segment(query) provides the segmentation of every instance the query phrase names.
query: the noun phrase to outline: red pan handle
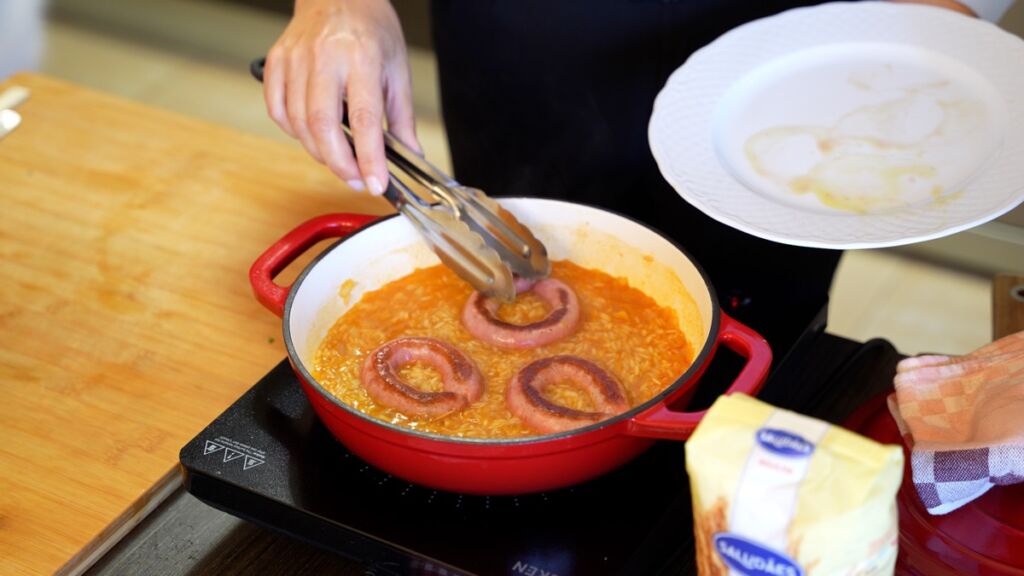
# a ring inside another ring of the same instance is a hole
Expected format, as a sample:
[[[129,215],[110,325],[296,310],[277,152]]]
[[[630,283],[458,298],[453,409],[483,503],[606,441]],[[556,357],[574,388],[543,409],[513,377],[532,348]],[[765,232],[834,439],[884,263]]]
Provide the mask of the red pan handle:
[[[716,345],[723,344],[746,359],[745,365],[724,394],[730,394],[738,392],[754,396],[760,389],[768,374],[772,359],[772,352],[764,338],[742,323],[721,312],[720,317],[720,329],[716,338]],[[637,436],[679,440],[685,440],[690,436],[706,412],[679,412],[671,410],[663,403],[633,417],[630,421],[628,433]]]
[[[299,256],[316,243],[327,238],[341,238],[351,234],[380,217],[360,214],[338,213],[324,215],[311,219],[289,232],[260,255],[250,268],[249,278],[257,300],[277,316],[283,317],[285,303],[292,285],[282,286],[273,281],[276,276]]]

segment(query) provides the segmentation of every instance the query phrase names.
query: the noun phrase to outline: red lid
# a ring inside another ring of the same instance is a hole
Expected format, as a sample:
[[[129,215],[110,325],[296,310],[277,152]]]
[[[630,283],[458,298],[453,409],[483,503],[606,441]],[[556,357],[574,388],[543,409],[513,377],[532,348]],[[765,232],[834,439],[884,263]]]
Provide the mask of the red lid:
[[[900,530],[900,549],[896,574],[928,576],[975,574],[987,576],[1024,576],[1024,484],[994,487],[981,497],[948,514],[933,516],[923,507],[912,482],[909,453],[904,445],[906,460],[903,482],[897,496]],[[903,445],[902,438],[886,404],[887,392],[866,403],[844,423],[846,427],[883,443]]]

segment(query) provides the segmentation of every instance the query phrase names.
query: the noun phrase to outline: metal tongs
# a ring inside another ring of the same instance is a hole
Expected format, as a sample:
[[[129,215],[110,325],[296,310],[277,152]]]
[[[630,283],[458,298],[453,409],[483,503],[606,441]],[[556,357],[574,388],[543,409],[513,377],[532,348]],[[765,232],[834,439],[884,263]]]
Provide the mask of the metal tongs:
[[[515,298],[514,276],[529,279],[543,278],[549,274],[550,266],[545,246],[506,209],[479,189],[464,186],[408,148],[389,132],[384,131],[385,154],[393,169],[389,171],[389,182],[383,196],[412,223],[442,262],[481,293],[508,302]],[[425,198],[413,192],[407,184],[397,177],[396,171],[407,175],[432,194],[434,198]],[[264,59],[253,61],[251,69],[253,75],[262,82]],[[344,131],[351,144],[352,135],[346,119],[343,123]]]
[[[434,195],[437,202],[432,203],[416,194],[391,171],[384,196],[399,212],[409,219],[444,263],[483,294],[505,301],[512,301],[516,294],[513,276],[536,280],[549,275],[550,265],[545,246],[506,209],[479,189],[464,186],[410,150],[391,134],[385,131],[384,137],[386,154],[393,167],[412,178]],[[349,128],[345,125],[345,132],[351,139]]]

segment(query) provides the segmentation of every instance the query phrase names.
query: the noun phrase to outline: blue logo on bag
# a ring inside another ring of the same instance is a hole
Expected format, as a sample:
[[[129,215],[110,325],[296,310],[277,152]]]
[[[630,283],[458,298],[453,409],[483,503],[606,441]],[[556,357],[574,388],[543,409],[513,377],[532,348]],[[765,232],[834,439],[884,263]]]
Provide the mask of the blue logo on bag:
[[[756,440],[763,447],[769,451],[782,456],[793,457],[805,457],[810,455],[814,450],[814,445],[800,436],[780,429],[762,428],[756,432]]]
[[[746,576],[803,576],[803,570],[795,561],[783,554],[764,547],[747,539],[728,533],[718,533],[713,536],[714,546],[719,555],[728,567]]]

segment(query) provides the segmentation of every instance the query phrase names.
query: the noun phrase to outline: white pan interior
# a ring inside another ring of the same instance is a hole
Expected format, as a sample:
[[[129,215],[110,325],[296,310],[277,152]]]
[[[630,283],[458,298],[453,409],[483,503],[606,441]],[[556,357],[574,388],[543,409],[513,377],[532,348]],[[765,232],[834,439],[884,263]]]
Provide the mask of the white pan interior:
[[[708,339],[714,306],[707,282],[692,261],[673,244],[646,227],[624,217],[595,208],[554,200],[517,198],[500,201],[545,244],[552,260],[568,259],[583,267],[601,270],[613,276],[628,278],[630,285],[643,291],[662,305],[675,309],[682,330],[693,347],[691,357],[697,358]],[[293,288],[286,311],[285,336],[301,363],[308,368],[320,343],[332,325],[367,292],[409,274],[412,270],[441,263],[404,218],[395,217],[361,230],[330,250],[306,270]]]

